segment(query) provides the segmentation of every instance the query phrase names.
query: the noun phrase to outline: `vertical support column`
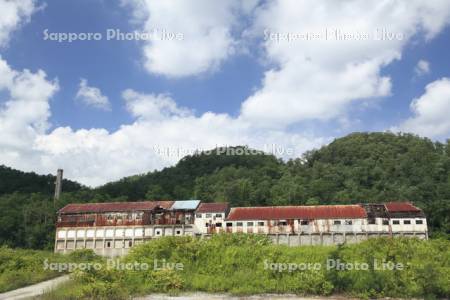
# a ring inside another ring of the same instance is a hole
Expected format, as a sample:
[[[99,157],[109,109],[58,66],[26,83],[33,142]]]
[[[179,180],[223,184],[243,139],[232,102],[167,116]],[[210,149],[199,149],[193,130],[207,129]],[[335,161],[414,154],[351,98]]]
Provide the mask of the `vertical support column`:
[[[66,254],[67,250],[67,229],[64,237],[64,248],[63,253]]]
[[[95,254],[96,252],[96,247],[97,231],[97,227],[94,227],[94,231],[93,236],[94,234],[93,239],[93,250]]]

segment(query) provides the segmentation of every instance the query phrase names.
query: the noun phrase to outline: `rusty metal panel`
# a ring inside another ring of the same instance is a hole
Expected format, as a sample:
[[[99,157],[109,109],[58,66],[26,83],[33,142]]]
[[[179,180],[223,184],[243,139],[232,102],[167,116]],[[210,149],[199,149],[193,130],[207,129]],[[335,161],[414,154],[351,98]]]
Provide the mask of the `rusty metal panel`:
[[[141,211],[146,211],[155,209],[156,207],[160,207],[166,209],[170,208],[175,201],[142,201],[140,202],[120,202],[98,203],[71,204],[69,204],[62,208],[57,212],[60,214],[91,213],[116,212]]]
[[[267,207],[242,207],[232,208],[228,216],[227,220],[275,220],[302,219],[311,220],[315,219],[364,218],[367,216],[365,211],[360,205],[330,205],[328,206],[324,205],[322,206],[289,206]]]
[[[227,212],[229,208],[229,204],[227,203],[201,203],[197,209],[196,212],[199,213],[222,213]]]
[[[410,203],[408,202],[388,202],[390,203],[385,203],[385,206],[388,212],[420,212],[421,210]]]

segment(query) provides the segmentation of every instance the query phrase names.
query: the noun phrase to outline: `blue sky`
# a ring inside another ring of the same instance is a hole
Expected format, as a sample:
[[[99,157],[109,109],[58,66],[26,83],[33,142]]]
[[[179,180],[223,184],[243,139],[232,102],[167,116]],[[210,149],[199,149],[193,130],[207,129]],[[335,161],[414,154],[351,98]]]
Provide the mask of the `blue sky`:
[[[187,153],[196,149],[207,149],[220,145],[244,144],[261,149],[272,145],[295,150],[293,154],[280,154],[285,159],[298,157],[305,151],[325,144],[336,138],[355,131],[395,131],[410,132],[444,142],[450,132],[450,60],[448,56],[450,49],[450,5],[444,1],[417,2],[406,5],[393,2],[378,4],[372,10],[351,1],[337,9],[333,2],[295,1],[249,1],[244,4],[233,0],[216,3],[201,1],[174,2],[129,0],[116,2],[96,0],[64,1],[25,1],[21,4],[0,0],[0,5],[6,5],[0,23],[0,60],[6,67],[0,70],[0,163],[28,171],[47,173],[62,167],[71,178],[93,186],[126,176],[172,165],[183,155],[162,155],[155,148]],[[286,33],[320,32],[325,28],[338,28],[349,33],[360,32],[373,34],[375,27],[402,34],[402,39],[376,42],[372,36],[366,41],[275,41],[265,39],[263,32]],[[123,32],[148,31],[156,28],[181,33],[182,41],[112,41],[105,38],[106,29],[118,29]],[[102,33],[102,40],[96,41],[58,42],[44,39],[44,29],[54,33],[83,32]],[[107,175],[100,170],[110,169]]]

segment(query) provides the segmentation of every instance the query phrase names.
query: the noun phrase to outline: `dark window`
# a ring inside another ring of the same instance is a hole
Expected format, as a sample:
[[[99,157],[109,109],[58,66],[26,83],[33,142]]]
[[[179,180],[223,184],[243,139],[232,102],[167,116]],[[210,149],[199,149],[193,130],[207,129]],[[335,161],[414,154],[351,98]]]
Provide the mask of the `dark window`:
[[[258,222],[259,227],[260,226],[264,226],[264,222]]]
[[[222,227],[222,223],[218,222],[220,223],[216,223],[216,227]]]
[[[285,221],[282,221],[278,222],[278,225],[281,226],[286,226],[287,224],[287,222]]]
[[[247,222],[247,226],[251,227],[255,224],[253,222]]]
[[[389,220],[383,220],[382,223],[384,225],[389,225]]]
[[[111,242],[107,242],[107,248],[110,248],[111,246]]]
[[[209,227],[209,223],[207,223],[206,222],[205,227]]]
[[[307,220],[301,220],[300,223],[302,225],[308,225],[309,223],[309,221]]]
[[[132,247],[132,241],[129,241],[128,244],[129,247]]]
[[[196,217],[198,218],[202,218],[202,214],[197,214]]]
[[[412,224],[411,223],[411,220],[405,220],[404,219],[403,224],[408,225]]]
[[[423,224],[423,220],[416,220],[416,224]]]
[[[370,225],[376,224],[376,219],[374,218],[369,218],[368,220],[368,224],[372,224]]]
[[[352,225],[352,220],[345,220],[345,225]]]
[[[222,217],[222,214],[219,213],[215,215],[215,217],[220,218]]]
[[[232,223],[231,222],[227,222],[226,225],[226,227],[232,227]]]
[[[332,224],[337,225],[341,225],[341,221],[339,220],[334,220],[334,223]]]
[[[397,225],[401,224],[400,223],[400,221],[398,220],[394,220],[393,219],[392,224]]]
[[[158,229],[156,232],[156,235],[160,235],[161,233]]]
[[[181,232],[182,231],[178,230],[177,229],[176,234],[180,235],[178,234],[181,234]]]
[[[243,223],[242,222],[238,222],[237,221],[236,226],[240,227],[238,226],[242,227],[243,225]]]

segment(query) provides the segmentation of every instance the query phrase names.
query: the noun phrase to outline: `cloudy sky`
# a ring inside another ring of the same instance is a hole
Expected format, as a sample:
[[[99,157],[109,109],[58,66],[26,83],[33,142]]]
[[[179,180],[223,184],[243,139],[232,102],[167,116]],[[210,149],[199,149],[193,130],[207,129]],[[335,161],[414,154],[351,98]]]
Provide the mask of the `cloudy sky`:
[[[126,176],[171,166],[183,156],[196,150],[226,145],[243,145],[264,150],[286,159],[298,157],[306,150],[313,149],[354,131],[379,131],[410,132],[444,142],[450,133],[450,0],[409,1],[288,1],[212,1],[124,0],[120,1],[92,0],[65,1],[57,0],[0,0],[0,163],[17,169],[47,174],[63,168],[67,177],[93,187]]]

